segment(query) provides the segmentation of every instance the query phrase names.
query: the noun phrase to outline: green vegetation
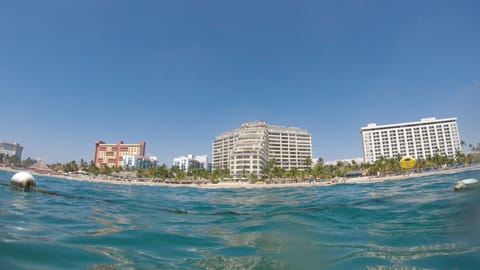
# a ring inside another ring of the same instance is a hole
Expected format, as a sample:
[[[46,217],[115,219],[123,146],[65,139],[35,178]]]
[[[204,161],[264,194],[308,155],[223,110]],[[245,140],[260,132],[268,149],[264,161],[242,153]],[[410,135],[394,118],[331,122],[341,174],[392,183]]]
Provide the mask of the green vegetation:
[[[6,164],[11,167],[28,167],[35,163],[35,160],[34,160],[29,157],[26,159],[22,161],[15,156],[13,156],[5,155],[4,153],[0,153],[0,164]]]
[[[353,160],[349,163],[345,163],[339,162],[335,165],[324,165],[321,158],[312,170],[312,177],[319,178],[329,179],[337,176],[342,177],[346,176],[348,173],[357,172],[370,176],[381,176],[402,174],[405,171],[400,167],[399,163],[401,156],[399,156],[392,158],[381,157],[372,164],[366,163],[358,164]],[[423,159],[417,159],[417,161],[414,169],[417,173],[427,169],[434,169],[475,164],[476,163],[480,163],[480,149],[475,149],[476,151],[465,155],[462,151],[458,150],[456,154],[456,158],[450,158],[437,152],[434,156]]]
[[[382,157],[372,164],[366,163],[359,164],[353,160],[350,162],[338,162],[334,164],[325,165],[322,158],[319,159],[315,166],[311,167],[312,163],[312,159],[308,158],[305,161],[309,168],[305,170],[299,170],[295,168],[288,170],[280,167],[275,159],[269,160],[265,166],[261,169],[261,177],[244,170],[241,175],[242,179],[254,182],[259,180],[262,181],[274,179],[288,179],[303,180],[311,178],[318,179],[331,179],[335,177],[347,177],[351,175],[383,176],[392,175],[396,175],[404,173],[399,164],[401,157],[399,154],[397,157],[391,158]],[[96,167],[93,161],[87,162],[82,159],[78,162],[72,161],[65,163],[57,163],[49,165],[50,169],[58,173],[84,172],[94,175],[116,176],[124,172],[134,172],[138,178],[161,179],[168,179],[172,181],[195,180],[208,180],[215,184],[224,179],[231,179],[230,172],[228,169],[217,169],[212,172],[198,168],[194,168],[186,172],[182,171],[178,166],[173,166],[169,169],[165,164],[158,166],[141,169],[114,167]],[[456,153],[456,158],[451,158],[441,155],[437,152],[434,156],[423,159],[417,159],[416,165],[413,170],[420,172],[424,170],[468,165],[480,163],[480,143],[478,147],[469,144],[470,151],[467,155],[458,149]],[[19,167],[28,168],[37,161],[29,157],[21,162],[18,158],[0,154],[0,163],[12,167]],[[462,141],[461,146],[465,148],[466,144]]]

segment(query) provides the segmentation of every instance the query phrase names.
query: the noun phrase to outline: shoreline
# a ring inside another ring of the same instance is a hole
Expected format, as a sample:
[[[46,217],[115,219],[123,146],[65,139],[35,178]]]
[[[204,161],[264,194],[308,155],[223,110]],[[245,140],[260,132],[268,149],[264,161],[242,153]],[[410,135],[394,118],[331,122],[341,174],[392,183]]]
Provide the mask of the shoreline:
[[[221,181],[215,184],[213,183],[203,183],[199,184],[195,183],[188,184],[156,182],[151,181],[123,180],[100,178],[94,178],[87,176],[73,176],[39,173],[29,170],[20,170],[4,167],[0,167],[0,170],[12,172],[26,171],[36,176],[42,176],[55,178],[74,181],[79,181],[97,183],[105,183],[125,185],[157,186],[168,187],[182,187],[205,188],[213,189],[246,188],[276,188],[299,187],[328,186],[342,184],[362,184],[375,183],[387,181],[397,181],[426,176],[441,174],[448,174],[472,170],[480,170],[480,164],[475,165],[450,169],[440,169],[433,171],[418,173],[410,173],[406,175],[399,175],[376,177],[366,176],[351,178],[343,178],[343,182],[317,181],[311,183],[307,182],[295,183],[277,183],[267,184],[263,182],[258,183]]]

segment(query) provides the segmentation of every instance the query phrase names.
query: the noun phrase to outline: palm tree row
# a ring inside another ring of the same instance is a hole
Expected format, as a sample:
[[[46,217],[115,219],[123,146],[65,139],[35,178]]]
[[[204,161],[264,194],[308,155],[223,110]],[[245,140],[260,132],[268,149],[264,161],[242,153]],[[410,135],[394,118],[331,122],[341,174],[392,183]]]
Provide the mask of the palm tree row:
[[[34,164],[35,162],[35,160],[29,157],[26,159],[22,161],[16,156],[12,156],[4,154],[5,153],[0,153],[0,163],[4,163],[7,164],[12,167],[28,167]]]
[[[335,165],[324,165],[321,158],[312,170],[312,177],[328,179],[335,177],[343,177],[350,173],[355,172],[370,176],[380,176],[396,174],[400,174],[405,171],[400,166],[401,155],[396,156],[398,157],[389,158],[381,157],[373,163],[367,163],[357,164],[353,159],[351,163],[336,162],[338,163]],[[473,153],[465,154],[458,149],[455,159],[438,153],[433,156],[425,159],[417,159],[414,171],[419,172],[428,169],[434,169],[443,168],[466,165],[470,165],[476,163],[480,163],[480,153]]]
[[[353,160],[350,162],[338,162],[335,164],[325,164],[322,158],[312,167],[312,161],[309,157],[305,162],[307,169],[299,169],[295,168],[289,169],[281,168],[274,159],[269,161],[262,167],[260,176],[244,171],[241,176],[246,179],[255,180],[261,179],[263,180],[277,178],[300,179],[314,178],[317,179],[330,179],[336,177],[345,177],[353,174],[358,175],[380,176],[392,174],[401,174],[403,171],[399,164],[401,155],[391,158],[381,157],[373,163],[364,163],[358,164]],[[193,168],[186,172],[182,171],[178,166],[173,166],[169,169],[165,164],[158,166],[138,169],[132,168],[112,167],[97,167],[92,160],[89,164],[81,158],[80,162],[72,161],[65,163],[56,163],[48,166],[54,171],[65,173],[83,171],[95,175],[110,175],[124,171],[135,171],[138,178],[139,177],[165,179],[208,179],[215,182],[221,179],[230,178],[230,173],[228,169],[217,169],[212,172],[199,168]],[[471,145],[472,152],[465,154],[462,151],[458,150],[454,159],[437,153],[433,156],[425,159],[417,159],[416,165],[414,169],[418,172],[426,169],[430,169],[456,166],[466,164],[480,163],[480,147],[475,147]],[[0,153],[0,163],[6,163],[13,167],[23,167],[27,168],[33,164],[35,160],[28,158],[22,161],[15,157],[10,157]]]

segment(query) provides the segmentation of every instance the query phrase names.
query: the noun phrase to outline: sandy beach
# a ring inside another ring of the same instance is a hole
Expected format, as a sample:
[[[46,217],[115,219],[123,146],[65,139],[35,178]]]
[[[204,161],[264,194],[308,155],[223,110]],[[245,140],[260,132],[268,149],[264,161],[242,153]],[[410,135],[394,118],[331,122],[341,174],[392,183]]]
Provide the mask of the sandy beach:
[[[130,185],[158,186],[175,187],[213,188],[275,188],[298,187],[324,186],[342,184],[365,184],[385,181],[402,180],[438,174],[446,174],[472,170],[476,170],[480,169],[480,164],[476,164],[476,165],[450,169],[440,169],[433,171],[418,173],[411,172],[404,175],[399,175],[379,177],[367,176],[351,178],[341,178],[342,180],[337,182],[326,180],[327,181],[301,182],[296,182],[292,181],[285,183],[271,183],[259,182],[255,183],[243,182],[221,181],[217,183],[199,183],[183,184],[148,181],[132,180],[124,180],[101,178],[82,175],[69,175],[47,174],[40,174],[33,171],[25,170],[33,174],[31,175],[52,177],[62,179],[75,181],[98,182],[115,184]],[[0,168],[2,170],[14,172],[18,172],[19,170],[8,168]],[[37,179],[37,184],[42,185],[38,181]]]

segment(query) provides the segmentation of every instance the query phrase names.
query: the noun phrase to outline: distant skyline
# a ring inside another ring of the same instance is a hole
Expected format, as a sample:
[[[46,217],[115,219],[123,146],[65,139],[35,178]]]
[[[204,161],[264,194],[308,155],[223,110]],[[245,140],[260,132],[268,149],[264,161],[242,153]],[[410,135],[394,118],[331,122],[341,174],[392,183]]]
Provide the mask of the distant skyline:
[[[239,127],[242,123],[261,120],[273,125],[293,126],[307,129],[312,135],[313,157],[328,160],[362,158],[360,128],[370,123],[385,124],[416,121],[428,117],[444,118],[457,117],[461,139],[468,144],[480,143],[480,1],[474,1],[282,1],[28,1],[7,1],[0,2],[0,81],[1,107],[0,141],[17,142],[24,147],[22,158],[40,158],[50,163],[93,158],[96,139],[111,143],[121,140],[127,143],[146,142],[146,154],[157,156],[160,163],[171,164],[174,157],[189,154],[211,156],[211,144],[216,135]]]

